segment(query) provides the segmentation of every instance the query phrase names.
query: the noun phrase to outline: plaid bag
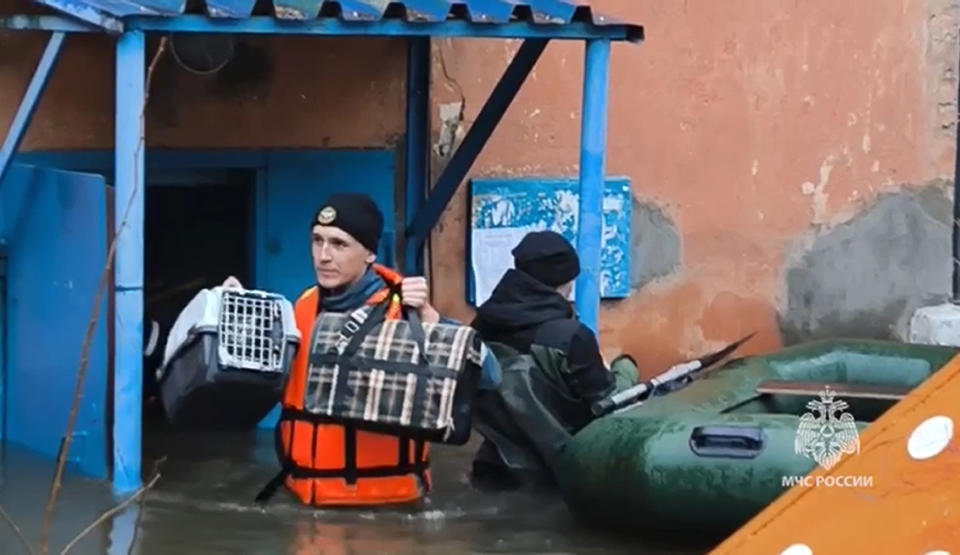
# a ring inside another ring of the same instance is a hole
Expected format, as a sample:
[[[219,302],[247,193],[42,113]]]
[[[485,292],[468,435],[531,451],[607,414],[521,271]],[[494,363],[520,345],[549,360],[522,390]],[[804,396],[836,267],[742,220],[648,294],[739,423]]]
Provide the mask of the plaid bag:
[[[420,437],[427,441],[460,445],[469,441],[473,400],[480,374],[480,340],[474,329],[466,326],[439,323],[423,324],[414,310],[405,311],[406,320],[386,320],[389,299],[375,307],[365,306],[350,313],[323,312],[315,321],[307,369],[304,410],[342,422],[351,422],[361,429]]]

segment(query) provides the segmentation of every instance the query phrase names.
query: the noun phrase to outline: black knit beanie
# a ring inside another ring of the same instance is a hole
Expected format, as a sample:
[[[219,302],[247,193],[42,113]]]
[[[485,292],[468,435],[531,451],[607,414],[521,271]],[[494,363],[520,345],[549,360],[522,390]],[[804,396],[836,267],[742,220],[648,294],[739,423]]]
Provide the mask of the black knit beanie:
[[[516,268],[533,277],[548,286],[556,287],[574,280],[580,273],[579,259],[572,245],[561,235],[552,231],[529,232],[512,251]]]
[[[337,227],[349,234],[370,251],[376,253],[383,228],[383,216],[373,200],[368,195],[356,193],[337,193],[329,197],[316,213],[311,223],[311,229],[316,225]]]

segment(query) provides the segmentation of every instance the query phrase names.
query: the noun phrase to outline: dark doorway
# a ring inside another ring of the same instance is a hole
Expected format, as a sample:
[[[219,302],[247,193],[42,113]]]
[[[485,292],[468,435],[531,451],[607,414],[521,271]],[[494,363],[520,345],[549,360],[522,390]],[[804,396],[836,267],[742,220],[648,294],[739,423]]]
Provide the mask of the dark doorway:
[[[200,290],[221,285],[227,276],[234,275],[246,286],[251,285],[253,269],[253,205],[255,176],[254,172],[239,172],[221,180],[199,179],[186,185],[179,179],[176,184],[152,183],[147,187],[145,213],[144,341],[149,354],[144,357],[144,422],[162,423],[165,419],[157,385],[156,370],[162,363],[167,335],[181,311]]]

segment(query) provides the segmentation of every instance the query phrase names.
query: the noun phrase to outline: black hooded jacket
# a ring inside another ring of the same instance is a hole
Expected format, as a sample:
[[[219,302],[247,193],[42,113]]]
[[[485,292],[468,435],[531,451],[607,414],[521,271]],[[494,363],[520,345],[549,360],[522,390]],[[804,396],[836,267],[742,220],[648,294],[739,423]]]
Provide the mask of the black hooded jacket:
[[[522,353],[529,353],[534,344],[562,355],[563,362],[560,374],[568,390],[582,402],[583,411],[567,424],[575,430],[588,423],[590,404],[611,394],[616,389],[616,377],[605,367],[594,332],[576,319],[570,302],[554,290],[519,270],[509,269],[485,303],[479,308],[472,326],[477,330],[484,342],[504,343]]]

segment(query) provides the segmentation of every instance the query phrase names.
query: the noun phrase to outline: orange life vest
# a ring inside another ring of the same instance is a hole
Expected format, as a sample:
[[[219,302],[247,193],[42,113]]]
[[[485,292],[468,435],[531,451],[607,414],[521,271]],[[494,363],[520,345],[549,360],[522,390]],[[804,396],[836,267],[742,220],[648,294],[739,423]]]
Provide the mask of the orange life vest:
[[[315,320],[319,314],[320,294],[318,287],[314,286],[304,292],[295,303],[294,310],[297,327],[301,334],[301,345],[295,357],[283,396],[281,417],[277,427],[277,448],[285,466],[273,485],[273,489],[279,486],[278,480],[285,478],[285,484],[303,503],[321,506],[343,505],[347,506],[404,503],[418,500],[431,489],[428,454],[429,446],[425,442],[355,429],[351,424],[341,424],[303,410],[310,345]],[[383,303],[391,291],[390,286],[398,287],[403,278],[399,274],[374,263],[374,270],[389,285],[366,300],[368,305]],[[400,319],[402,312],[399,299],[395,296],[387,312],[387,319]],[[262,500],[272,493],[269,484],[257,499]]]

